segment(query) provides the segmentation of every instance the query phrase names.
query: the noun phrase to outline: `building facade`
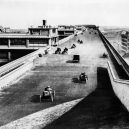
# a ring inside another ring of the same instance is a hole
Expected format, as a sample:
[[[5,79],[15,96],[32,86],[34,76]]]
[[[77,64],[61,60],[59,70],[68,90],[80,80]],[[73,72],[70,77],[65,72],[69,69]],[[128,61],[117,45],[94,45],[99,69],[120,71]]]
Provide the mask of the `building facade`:
[[[28,28],[28,33],[24,34],[18,33],[1,33],[0,36],[0,49],[38,49],[45,46],[49,45],[53,46],[52,45],[56,44],[56,43],[58,39],[58,35],[57,28],[51,27],[52,26],[47,26],[44,22],[46,20],[43,20],[43,24],[42,26],[34,27],[32,27]]]
[[[58,27],[58,31],[59,39],[60,40],[69,36],[73,34],[75,34],[75,29],[76,31],[75,26],[70,25],[70,26],[63,25],[59,25]]]
[[[57,28],[55,27],[47,26],[46,24],[46,20],[43,20],[43,24],[42,26],[34,27],[30,27],[26,33],[18,30],[13,30],[9,28],[5,30],[4,32],[2,26],[0,29],[0,64],[3,63],[13,60],[14,60],[31,52],[38,49],[46,46],[50,46],[55,45],[58,39],[58,35]]]
[[[125,54],[128,53],[129,47],[129,32],[125,31],[121,32],[121,49]]]

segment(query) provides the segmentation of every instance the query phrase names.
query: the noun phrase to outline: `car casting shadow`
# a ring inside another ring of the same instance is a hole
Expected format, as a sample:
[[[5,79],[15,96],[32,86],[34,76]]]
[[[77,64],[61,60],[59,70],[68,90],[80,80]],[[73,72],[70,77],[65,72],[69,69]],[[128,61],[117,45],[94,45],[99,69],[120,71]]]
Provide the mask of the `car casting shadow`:
[[[107,57],[102,55],[100,55],[99,58],[106,59],[109,57],[107,55]]]
[[[80,82],[78,78],[72,78],[72,82],[77,83],[79,83]]]
[[[30,101],[36,103],[40,102],[40,95],[34,95],[30,97]]]
[[[108,54],[104,53],[101,55],[100,54],[100,58],[104,58],[102,59],[107,58],[108,58]]]
[[[44,128],[45,129],[86,129],[90,128],[94,129],[105,128],[112,128],[117,126],[118,127],[129,127],[129,114],[125,108],[123,108],[123,106],[119,100],[114,94],[109,77],[107,69],[99,67],[98,69],[97,67],[97,86],[96,90],[89,95],[80,102],[73,108],[65,114]]]
[[[73,60],[70,60],[66,61],[66,63],[80,63],[78,62]]]
[[[69,60],[67,61],[65,62],[67,63],[74,63],[73,60]]]
[[[50,99],[44,99],[40,100],[40,95],[34,95],[30,97],[30,101],[34,103],[49,102],[50,102]]]
[[[72,82],[77,83],[85,83],[83,84],[87,83],[85,81],[81,81],[77,78],[72,78]]]

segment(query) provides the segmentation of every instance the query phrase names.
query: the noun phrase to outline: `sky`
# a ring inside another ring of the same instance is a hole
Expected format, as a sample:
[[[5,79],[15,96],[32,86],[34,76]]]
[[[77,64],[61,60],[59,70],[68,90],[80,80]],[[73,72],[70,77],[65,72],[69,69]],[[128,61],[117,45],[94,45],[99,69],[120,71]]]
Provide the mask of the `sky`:
[[[129,0],[0,0],[0,25],[4,27],[8,27],[20,29],[26,29],[31,26],[40,26],[42,25],[42,21],[43,19],[47,20],[47,24],[52,26],[57,25],[66,24],[66,25],[87,24],[93,24],[101,26],[129,26],[129,15],[128,17],[129,11]]]

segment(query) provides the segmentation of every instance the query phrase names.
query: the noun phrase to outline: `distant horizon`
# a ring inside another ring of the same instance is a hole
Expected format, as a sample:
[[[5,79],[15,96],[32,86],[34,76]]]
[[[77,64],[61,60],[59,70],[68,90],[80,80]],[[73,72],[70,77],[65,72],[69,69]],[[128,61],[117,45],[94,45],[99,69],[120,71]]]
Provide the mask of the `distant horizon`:
[[[46,24],[54,26],[61,25],[67,25],[92,24],[98,26],[105,26],[128,27],[129,25],[129,17],[127,16],[127,12],[129,12],[129,1],[127,0],[0,0],[0,15],[1,19],[0,22],[0,26],[7,27],[9,27],[13,29],[18,29],[16,28],[22,29],[26,29],[31,26],[41,26],[43,21],[41,20],[46,19],[48,23]]]
[[[114,29],[118,28],[119,30],[119,28],[124,29],[129,29],[129,26],[100,26],[98,27],[109,28],[107,29],[111,28],[115,28]],[[30,26],[26,28],[12,28],[8,26],[9,27],[7,27],[0,25],[4,28],[7,28],[19,30],[27,30]],[[84,24],[87,25],[94,25],[92,24]],[[80,25],[85,25],[83,24],[77,24]],[[58,25],[63,25],[65,24],[60,24]],[[37,26],[32,26],[35,27],[39,27]],[[70,26],[71,25],[73,24],[69,24]],[[68,25],[68,24],[66,24],[64,25],[67,25]],[[39,24],[39,26],[40,26],[40,25]],[[96,24],[96,26],[97,26],[97,25]],[[53,27],[53,26],[52,25],[52,27]]]

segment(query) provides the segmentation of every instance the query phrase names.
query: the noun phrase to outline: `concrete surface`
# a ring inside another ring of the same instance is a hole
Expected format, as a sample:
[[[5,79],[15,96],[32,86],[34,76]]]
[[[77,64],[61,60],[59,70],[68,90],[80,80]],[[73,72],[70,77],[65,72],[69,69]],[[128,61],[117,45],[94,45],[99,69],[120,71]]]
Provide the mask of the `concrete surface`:
[[[78,99],[76,100],[75,100],[68,102],[57,105],[53,107],[48,108],[41,111],[39,111],[30,115],[24,117],[15,121],[11,122],[4,126],[1,126],[0,129],[15,129],[13,128],[20,129],[33,129],[31,128],[39,129],[45,127],[45,126],[61,116],[62,115],[69,111],[72,108],[79,102],[83,99]]]
[[[97,70],[97,86],[96,90],[86,97],[81,101],[73,108],[65,114],[55,121],[44,128],[42,129],[128,129],[129,127],[129,113],[124,108],[120,101],[115,95],[113,91],[112,87],[107,70],[107,69],[100,67],[98,67]]]
[[[82,36],[81,34],[78,36],[71,39],[63,45],[61,45],[61,49],[66,47],[70,48],[73,43],[76,43],[77,47],[74,49],[70,49],[68,55],[60,55],[50,54],[40,58],[37,58],[34,63],[35,67],[24,75],[24,76],[17,81],[8,88],[1,91],[0,98],[0,125],[3,125],[35,112],[66,102],[85,97],[95,90],[97,85],[97,67],[106,67],[106,65],[107,59],[105,59],[101,58],[103,53],[106,51],[101,40],[100,39],[97,34],[95,34],[93,30],[89,32],[85,32]],[[53,103],[46,101],[40,103],[38,98],[39,96],[42,92],[44,88],[49,85],[50,85],[55,89],[56,93],[56,95]],[[81,72],[83,72],[85,71],[89,78],[87,84],[83,84],[77,83],[72,82],[72,78],[77,78]],[[71,59],[72,61],[73,54],[79,54],[81,58],[80,63],[70,63]],[[77,44],[77,43],[78,38],[79,39],[83,40],[84,44]]]

